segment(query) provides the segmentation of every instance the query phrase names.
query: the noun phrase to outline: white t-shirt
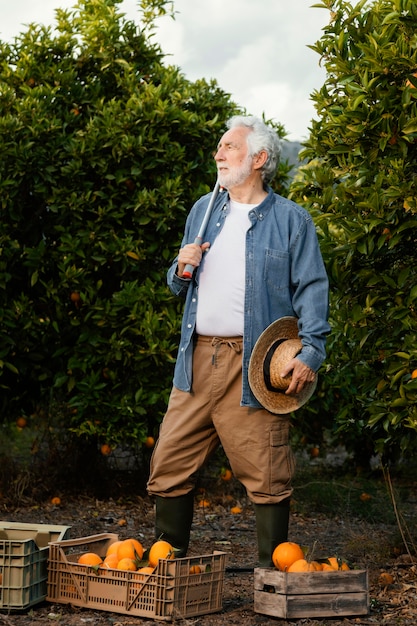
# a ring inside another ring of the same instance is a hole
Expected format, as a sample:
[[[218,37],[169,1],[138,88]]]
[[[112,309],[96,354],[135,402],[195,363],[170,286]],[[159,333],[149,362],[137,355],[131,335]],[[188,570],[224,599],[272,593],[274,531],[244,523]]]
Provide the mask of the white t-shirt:
[[[204,255],[199,275],[198,308],[197,306],[196,332],[201,335],[226,337],[237,336],[243,336],[244,324],[245,266],[245,247],[246,233],[250,225],[248,214],[256,205],[241,204],[236,202],[230,201],[228,214],[222,229],[212,245]]]

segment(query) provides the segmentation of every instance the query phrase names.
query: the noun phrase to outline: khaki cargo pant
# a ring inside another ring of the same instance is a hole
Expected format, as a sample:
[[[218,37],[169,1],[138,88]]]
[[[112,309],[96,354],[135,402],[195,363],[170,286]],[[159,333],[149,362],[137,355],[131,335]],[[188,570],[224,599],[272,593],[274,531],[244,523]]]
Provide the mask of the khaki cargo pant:
[[[291,482],[295,467],[294,458],[288,442],[290,422],[288,416],[275,415],[265,410],[240,406],[243,338],[223,338],[198,336],[195,343],[193,363],[193,384],[191,393],[181,391],[173,387],[166,414],[161,425],[159,436],[152,456],[148,489],[149,494],[170,497],[184,495],[194,488],[198,472],[218,446],[222,445],[234,475],[245,487],[249,498],[256,504],[278,503],[292,494]]]

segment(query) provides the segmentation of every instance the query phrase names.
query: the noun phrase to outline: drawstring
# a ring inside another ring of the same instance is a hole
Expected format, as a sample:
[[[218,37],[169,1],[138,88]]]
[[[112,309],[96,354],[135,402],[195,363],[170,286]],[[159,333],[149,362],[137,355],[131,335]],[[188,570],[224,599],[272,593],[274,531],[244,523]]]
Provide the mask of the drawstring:
[[[221,345],[226,345],[230,348],[236,353],[239,354],[241,351],[241,342],[231,338],[213,337],[211,344],[215,349],[214,355],[213,353],[212,358],[212,365],[217,366],[217,355]]]

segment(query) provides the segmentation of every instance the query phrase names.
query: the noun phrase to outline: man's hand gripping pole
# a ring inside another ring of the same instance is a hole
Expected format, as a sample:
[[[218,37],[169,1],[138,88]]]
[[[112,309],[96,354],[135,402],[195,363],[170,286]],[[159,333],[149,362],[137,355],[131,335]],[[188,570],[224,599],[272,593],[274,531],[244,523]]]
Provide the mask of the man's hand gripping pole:
[[[207,208],[204,217],[197,235],[194,241],[194,244],[201,246],[206,228],[210,217],[211,212],[220,189],[220,185],[218,179],[215,185]],[[195,268],[191,264],[187,264],[184,269],[182,276],[183,278],[190,279],[192,275]]]

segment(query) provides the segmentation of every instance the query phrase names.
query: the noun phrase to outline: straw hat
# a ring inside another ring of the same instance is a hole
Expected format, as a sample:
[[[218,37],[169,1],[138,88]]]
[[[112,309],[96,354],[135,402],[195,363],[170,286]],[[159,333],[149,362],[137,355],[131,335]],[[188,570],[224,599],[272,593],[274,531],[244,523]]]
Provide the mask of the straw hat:
[[[291,374],[282,379],[280,373],[290,360],[298,355],[303,347],[298,335],[297,318],[288,316],[277,320],[267,327],[258,339],[254,347],[250,358],[248,376],[251,389],[257,399],[265,409],[276,414],[285,414],[295,411],[308,401],[317,386],[317,376],[314,382],[306,384],[302,391],[296,395],[286,395],[285,391],[291,382]]]

